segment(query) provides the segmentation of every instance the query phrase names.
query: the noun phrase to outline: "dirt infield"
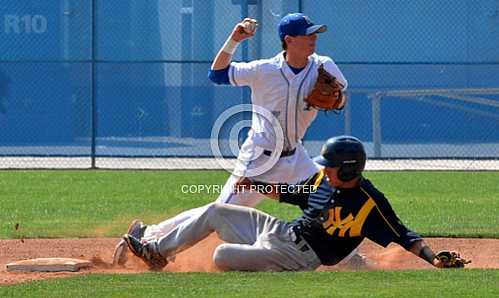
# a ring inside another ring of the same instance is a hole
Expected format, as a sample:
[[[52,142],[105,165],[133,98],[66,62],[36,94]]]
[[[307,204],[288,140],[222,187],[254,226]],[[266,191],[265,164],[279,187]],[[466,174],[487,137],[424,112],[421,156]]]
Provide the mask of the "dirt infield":
[[[111,265],[113,249],[118,240],[114,238],[96,238],[92,239],[40,239],[0,240],[0,285],[44,279],[64,277],[93,273],[132,273],[147,272],[147,268],[141,261],[130,255],[126,267],[113,268]],[[429,238],[427,240],[434,250],[447,249],[459,251],[465,258],[473,260],[467,268],[499,268],[499,239],[467,239]],[[367,257],[368,263],[359,270],[392,270],[415,269],[432,269],[433,267],[396,245],[391,245],[385,249],[367,240],[360,245],[360,252]],[[67,257],[84,259],[92,261],[93,266],[80,272],[40,273],[12,273],[6,271],[6,264],[17,260],[43,257]],[[164,270],[170,272],[214,272],[218,271],[210,259],[214,249],[221,241],[214,236],[210,236],[194,247],[178,255]],[[320,267],[319,271],[335,271],[358,270],[344,265],[329,267]]]

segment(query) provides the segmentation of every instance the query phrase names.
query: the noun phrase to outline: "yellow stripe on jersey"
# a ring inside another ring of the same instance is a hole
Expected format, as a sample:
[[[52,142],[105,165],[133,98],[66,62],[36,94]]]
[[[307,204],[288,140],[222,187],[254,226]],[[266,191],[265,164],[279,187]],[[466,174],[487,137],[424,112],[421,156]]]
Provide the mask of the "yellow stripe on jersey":
[[[387,224],[390,228],[395,234],[398,237],[400,237],[400,235],[395,229],[389,222],[383,214],[379,208],[375,203],[371,196],[362,188],[360,188],[369,198],[369,200],[372,200],[374,204],[374,205],[383,219]],[[358,217],[360,215],[360,211],[359,213]]]
[[[328,234],[332,235],[337,230],[339,230],[338,237],[345,237],[346,233],[349,232],[348,236],[351,237],[361,236],[362,229],[365,222],[371,211],[375,208],[389,227],[398,238],[400,235],[390,223],[383,214],[372,197],[362,188],[360,189],[368,196],[368,200],[363,205],[355,216],[348,214],[345,218],[341,218],[341,211],[342,207],[335,207],[328,210],[328,217],[326,221],[321,224]]]
[[[321,183],[325,175],[325,169],[321,169],[319,173],[318,172],[318,176],[314,182],[313,190],[314,188],[314,190],[318,188],[318,187]]]
[[[355,222],[352,226],[350,232],[350,237],[360,236],[363,225],[367,217],[371,211],[376,205],[374,201],[370,196],[369,198],[364,204],[355,217]]]

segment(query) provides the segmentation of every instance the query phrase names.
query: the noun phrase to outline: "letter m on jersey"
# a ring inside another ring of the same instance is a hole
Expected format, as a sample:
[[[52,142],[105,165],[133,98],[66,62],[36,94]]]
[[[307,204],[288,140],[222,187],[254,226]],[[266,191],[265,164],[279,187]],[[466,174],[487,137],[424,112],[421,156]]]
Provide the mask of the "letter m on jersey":
[[[323,223],[323,227],[331,236],[337,230],[339,230],[338,235],[340,237],[345,237],[346,232],[349,231],[348,237],[360,236],[361,234],[362,227],[367,217],[371,211],[376,205],[373,199],[369,198],[364,204],[355,217],[351,213],[342,219],[341,216],[341,211],[342,207],[336,207],[329,210],[328,220]]]

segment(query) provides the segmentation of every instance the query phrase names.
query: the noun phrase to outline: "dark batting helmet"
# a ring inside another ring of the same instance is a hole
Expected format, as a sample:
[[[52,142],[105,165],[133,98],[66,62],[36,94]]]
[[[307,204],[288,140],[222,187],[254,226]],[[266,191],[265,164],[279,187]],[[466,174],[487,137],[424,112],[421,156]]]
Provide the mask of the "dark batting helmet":
[[[330,139],[323,145],[320,156],[318,156],[313,160],[317,163],[326,167],[339,167],[338,174],[339,179],[346,182],[361,176],[361,174],[364,169],[366,161],[366,153],[362,144],[357,138],[350,136],[339,136]]]

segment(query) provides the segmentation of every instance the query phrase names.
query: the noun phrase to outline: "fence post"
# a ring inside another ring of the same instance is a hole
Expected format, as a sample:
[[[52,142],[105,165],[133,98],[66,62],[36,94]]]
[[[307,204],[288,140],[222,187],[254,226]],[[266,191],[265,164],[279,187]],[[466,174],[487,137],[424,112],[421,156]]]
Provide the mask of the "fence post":
[[[91,121],[91,169],[96,169],[96,148],[97,126],[97,98],[96,100],[97,92],[97,86],[96,88],[97,81],[96,74],[97,76],[96,53],[97,42],[96,31],[97,22],[96,17],[97,7],[96,0],[92,0],[92,40],[91,63]]]
[[[372,131],[373,135],[374,157],[377,158],[381,158],[381,143],[382,139],[381,122],[381,101],[382,95],[378,92],[373,95],[368,95],[371,100],[372,108]]]

